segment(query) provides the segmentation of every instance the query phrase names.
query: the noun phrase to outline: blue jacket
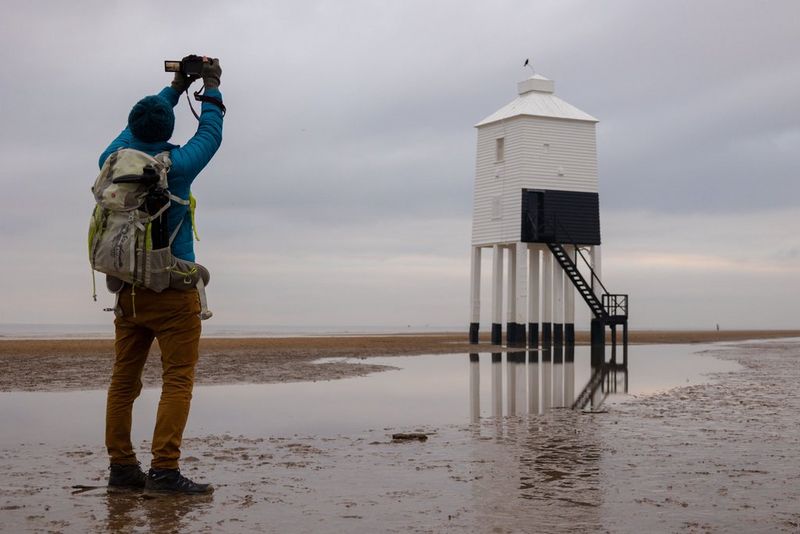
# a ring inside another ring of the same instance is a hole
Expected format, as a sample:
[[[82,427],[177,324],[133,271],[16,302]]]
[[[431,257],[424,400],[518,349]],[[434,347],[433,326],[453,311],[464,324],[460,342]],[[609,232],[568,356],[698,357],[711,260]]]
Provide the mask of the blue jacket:
[[[223,118],[221,110],[213,103],[202,102],[199,125],[196,133],[183,147],[166,142],[147,143],[135,138],[129,128],[125,128],[100,156],[99,163],[101,168],[107,157],[120,148],[132,148],[153,155],[169,150],[172,165],[168,174],[169,189],[171,193],[185,200],[189,199],[191,183],[209,162],[221,145]],[[172,253],[179,258],[190,261],[195,261],[191,216],[188,207],[174,202],[167,211],[168,227],[170,235],[182,220],[181,228],[172,244]],[[170,87],[166,87],[158,94],[174,106],[178,103],[181,94]],[[222,100],[222,95],[218,89],[206,89],[205,94]]]

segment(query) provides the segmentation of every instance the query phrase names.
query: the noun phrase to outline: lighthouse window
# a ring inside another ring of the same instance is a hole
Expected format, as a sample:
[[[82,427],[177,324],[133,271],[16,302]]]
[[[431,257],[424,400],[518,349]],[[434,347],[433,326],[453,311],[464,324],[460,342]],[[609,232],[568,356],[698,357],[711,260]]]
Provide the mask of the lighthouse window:
[[[502,137],[496,139],[496,161],[503,161],[504,159],[504,138]]]

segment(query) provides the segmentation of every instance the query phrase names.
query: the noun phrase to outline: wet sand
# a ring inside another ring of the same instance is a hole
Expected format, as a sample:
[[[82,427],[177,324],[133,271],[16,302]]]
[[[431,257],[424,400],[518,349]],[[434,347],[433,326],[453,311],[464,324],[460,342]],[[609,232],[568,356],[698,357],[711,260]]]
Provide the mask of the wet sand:
[[[615,492],[605,492],[605,524],[612,530],[630,530],[634,524],[640,532],[686,531],[694,532],[800,532],[800,396],[796,393],[800,379],[800,341],[755,342],[706,351],[717,357],[739,362],[745,370],[719,376],[713,383],[676,389],[664,394],[645,397],[636,402],[617,406],[603,419],[600,431],[604,436],[604,464]]]
[[[467,344],[465,333],[266,338],[202,338],[201,343],[201,356],[196,375],[197,384],[267,383],[327,380],[366,374],[386,369],[379,366],[354,365],[344,362],[314,364],[314,360],[325,357],[369,358],[375,356],[385,356],[503,351],[502,347],[489,345],[486,337],[479,346]],[[40,391],[101,389],[107,387],[113,362],[113,340],[6,340],[0,339],[0,391]],[[664,344],[669,343],[701,343],[775,338],[800,337],[800,331],[631,331],[630,343]],[[142,378],[145,388],[160,385],[159,347],[155,343]],[[584,345],[588,340],[588,332],[577,332],[577,342]]]
[[[800,531],[800,414],[800,341],[755,341],[711,350],[716,357],[739,362],[743,369],[714,375],[708,382],[611,405],[599,414],[559,409],[540,415],[481,419],[479,423],[433,427],[377,428],[335,436],[297,435],[212,435],[187,438],[184,445],[183,471],[216,482],[217,492],[211,497],[150,499],[136,493],[113,493],[101,487],[81,489],[73,485],[102,486],[106,479],[106,457],[97,443],[63,447],[55,435],[52,443],[34,443],[0,451],[0,502],[4,531],[315,532],[794,532]],[[422,432],[428,435],[426,442],[392,442],[394,432]],[[149,443],[136,444],[145,451]]]

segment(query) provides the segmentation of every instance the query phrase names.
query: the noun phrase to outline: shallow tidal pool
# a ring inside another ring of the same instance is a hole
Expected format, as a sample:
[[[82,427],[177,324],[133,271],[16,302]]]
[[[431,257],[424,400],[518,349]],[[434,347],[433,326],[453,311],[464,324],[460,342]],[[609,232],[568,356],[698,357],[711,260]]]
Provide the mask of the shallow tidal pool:
[[[570,407],[591,378],[589,347],[578,346],[571,357],[566,349],[561,355],[536,351],[493,355],[489,353],[420,356],[386,357],[363,359],[335,359],[358,365],[364,363],[393,367],[390,371],[331,381],[238,385],[196,386],[186,436],[226,433],[256,437],[299,434],[330,435],[351,434],[386,427],[474,423],[479,417],[541,413],[550,408]],[[59,444],[102,442],[106,391],[100,390],[60,392],[0,392],[0,428],[6,429],[0,436],[1,447],[56,440]],[[696,353],[704,347],[695,345],[642,346],[630,346],[627,372],[617,371],[607,402],[622,401],[626,395],[646,395],[708,380],[709,373],[738,370],[739,364]],[[134,441],[151,437],[160,389],[144,389],[134,408]],[[320,366],[334,359],[319,360]]]

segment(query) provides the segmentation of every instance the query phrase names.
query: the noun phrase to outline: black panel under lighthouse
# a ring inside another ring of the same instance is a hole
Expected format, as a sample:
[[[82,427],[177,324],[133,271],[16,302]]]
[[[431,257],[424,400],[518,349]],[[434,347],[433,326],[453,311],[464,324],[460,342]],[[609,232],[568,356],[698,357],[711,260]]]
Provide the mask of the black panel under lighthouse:
[[[537,74],[518,84],[518,97],[476,125],[478,133],[474,197],[471,266],[471,306],[470,341],[475,344],[479,341],[481,260],[483,250],[492,249],[492,300],[491,343],[501,345],[504,318],[507,345],[549,348],[575,345],[575,292],[592,311],[592,340],[596,357],[604,351],[605,327],[612,327],[612,339],[616,340],[616,325],[623,327],[623,340],[627,341],[627,295],[611,294],[602,283],[600,209],[596,156],[596,119],[554,95],[554,82]]]
[[[530,243],[547,243],[554,242],[575,245],[600,245],[599,195],[597,193],[551,190],[521,189],[521,225],[520,230],[521,242]]]

